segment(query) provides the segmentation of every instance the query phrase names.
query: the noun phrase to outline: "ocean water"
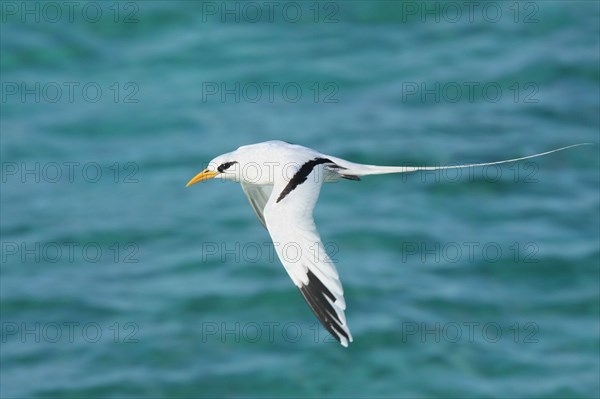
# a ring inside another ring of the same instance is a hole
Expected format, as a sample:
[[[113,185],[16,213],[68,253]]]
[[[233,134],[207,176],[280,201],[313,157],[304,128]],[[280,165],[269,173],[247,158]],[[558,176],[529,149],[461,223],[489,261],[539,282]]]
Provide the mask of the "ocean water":
[[[451,2],[342,1],[338,2],[4,2],[0,3],[1,141],[0,397],[4,398],[215,397],[490,397],[596,397],[600,396],[599,101],[600,7],[595,1]],[[597,143],[517,164],[444,173],[378,176],[324,186],[315,214],[316,223],[341,275],[354,342],[347,349],[334,342],[316,320],[274,255],[267,232],[259,225],[238,185],[212,181],[186,189],[184,184],[212,158],[241,145],[274,139],[293,142],[358,162],[389,165],[482,162],[523,156],[579,142]]]

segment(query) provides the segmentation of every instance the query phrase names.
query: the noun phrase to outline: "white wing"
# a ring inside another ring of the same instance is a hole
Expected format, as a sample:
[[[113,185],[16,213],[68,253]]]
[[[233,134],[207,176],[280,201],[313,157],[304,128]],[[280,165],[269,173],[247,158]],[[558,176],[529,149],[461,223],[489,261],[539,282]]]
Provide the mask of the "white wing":
[[[256,185],[241,183],[242,188],[248,199],[252,208],[256,215],[258,219],[265,228],[267,228],[265,221],[264,214],[264,209],[270,196],[273,189],[273,185]]]
[[[307,167],[303,166],[285,187],[276,183],[272,194],[264,210],[266,225],[274,244],[275,251],[292,280],[299,289],[312,310],[326,329],[345,347],[353,340],[348,328],[344,312],[346,306],[343,295],[343,291],[337,270],[326,252],[315,226],[312,213],[320,192],[324,167],[316,161],[309,161],[314,163]],[[321,176],[312,178],[318,172]]]

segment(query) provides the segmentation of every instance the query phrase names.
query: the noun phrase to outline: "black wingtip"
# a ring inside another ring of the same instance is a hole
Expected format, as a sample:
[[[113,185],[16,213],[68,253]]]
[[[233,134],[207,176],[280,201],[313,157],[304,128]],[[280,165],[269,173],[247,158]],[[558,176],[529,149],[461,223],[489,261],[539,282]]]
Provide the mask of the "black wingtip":
[[[350,337],[344,329],[336,311],[327,299],[327,297],[335,302],[335,297],[327,287],[309,270],[307,274],[310,282],[306,285],[300,287],[300,291],[313,312],[317,317],[321,323],[327,330],[338,342],[342,343],[341,336],[350,342]]]

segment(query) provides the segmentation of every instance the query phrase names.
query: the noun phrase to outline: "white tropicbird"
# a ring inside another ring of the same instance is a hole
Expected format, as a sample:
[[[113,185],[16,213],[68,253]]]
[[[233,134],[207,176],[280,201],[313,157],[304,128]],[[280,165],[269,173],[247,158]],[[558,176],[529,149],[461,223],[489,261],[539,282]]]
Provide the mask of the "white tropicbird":
[[[344,313],[346,307],[341,283],[335,266],[327,255],[313,220],[313,210],[318,198],[322,184],[342,179],[357,180],[366,175],[413,172],[423,170],[439,170],[494,165],[534,158],[588,143],[576,144],[529,156],[494,162],[446,166],[380,166],[359,164],[321,153],[309,148],[281,141],[269,141],[241,147],[234,151],[219,156],[210,161],[209,166],[189,181],[186,187],[213,177],[240,183],[258,219],[268,231],[273,241],[275,250],[286,271],[301,292],[309,306],[326,329],[345,347],[353,340]]]

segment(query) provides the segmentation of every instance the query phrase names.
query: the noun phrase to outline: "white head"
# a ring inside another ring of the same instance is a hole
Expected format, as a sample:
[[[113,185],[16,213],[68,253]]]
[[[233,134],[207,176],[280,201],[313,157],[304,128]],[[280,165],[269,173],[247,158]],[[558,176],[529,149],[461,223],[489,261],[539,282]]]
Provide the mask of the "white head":
[[[241,154],[235,154],[239,151],[234,151],[232,152],[220,155],[209,162],[208,167],[198,174],[187,183],[186,187],[187,187],[196,183],[213,178],[218,178],[226,180],[238,181],[240,162],[244,160],[239,155]]]
[[[267,142],[243,146],[234,151],[220,155],[209,162],[208,167],[189,181],[186,187],[205,180],[216,178],[237,182],[242,182],[252,184],[273,184],[278,178],[289,179],[295,172],[295,168],[299,168],[300,164],[294,161],[294,156],[300,151],[309,150],[302,147],[278,141]]]

